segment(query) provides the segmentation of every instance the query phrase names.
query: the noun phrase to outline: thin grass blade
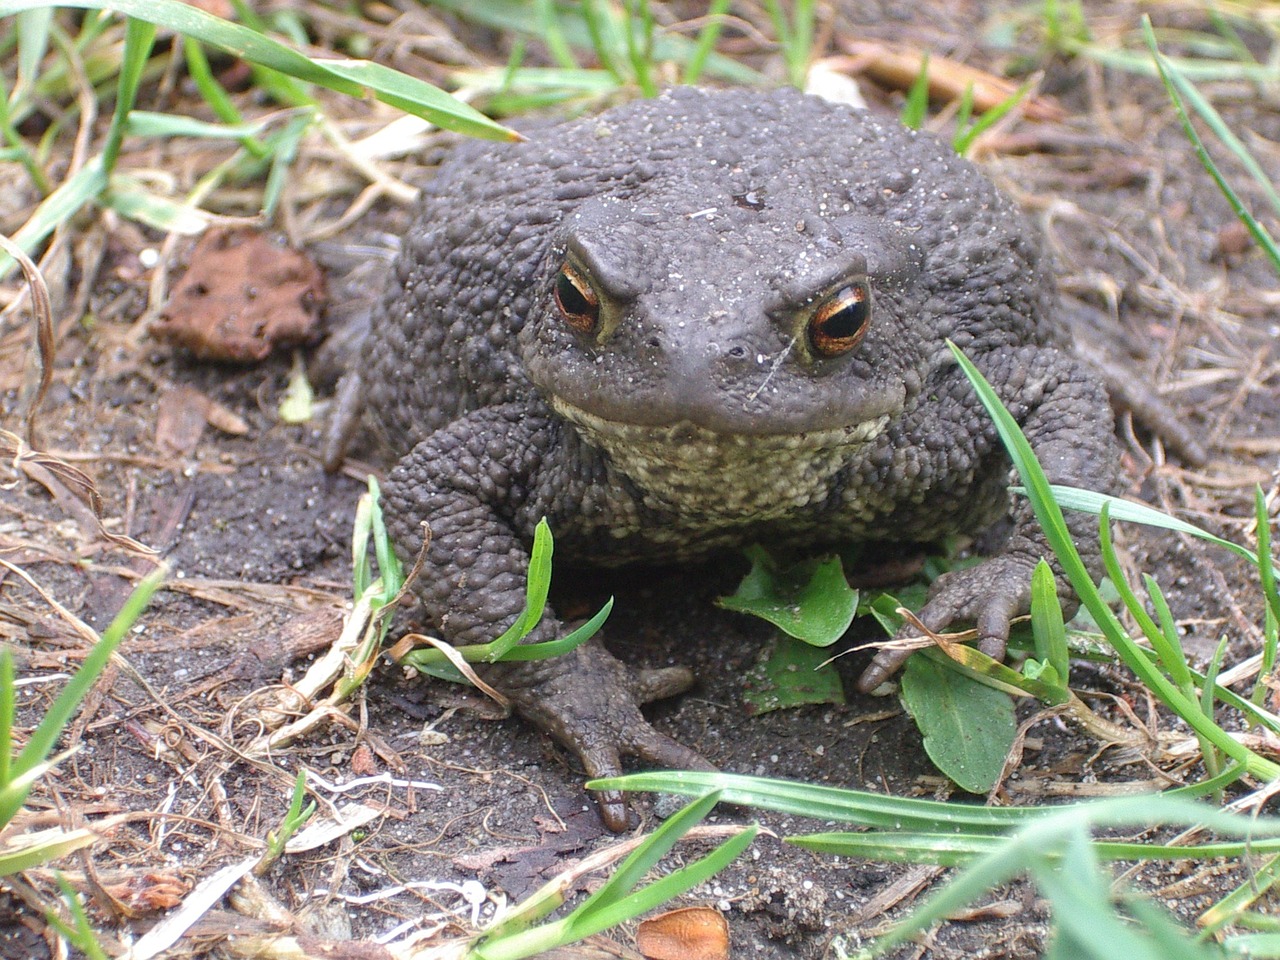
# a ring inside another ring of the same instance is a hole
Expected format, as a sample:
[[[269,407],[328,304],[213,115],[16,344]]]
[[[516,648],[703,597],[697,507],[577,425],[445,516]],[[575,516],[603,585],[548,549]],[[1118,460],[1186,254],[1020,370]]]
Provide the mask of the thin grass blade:
[[[795,815],[900,830],[956,831],[993,834],[1004,833],[1027,821],[1048,815],[1050,811],[1040,808],[992,808],[973,805],[894,797],[869,792],[714,772],[688,771],[654,771],[592,781],[588,786],[593,789],[614,788],[628,790],[665,792],[689,796],[700,796],[710,790],[721,791],[725,802],[752,806]]]
[[[30,737],[26,746],[12,764],[12,775],[19,777],[28,772],[47,757],[72,715],[91,688],[115,651],[145,608],[167,573],[167,567],[162,565],[141,580],[126,600],[121,610],[86,656],[80,668],[64,688]],[[0,823],[8,822],[16,811],[17,807],[0,803]]]

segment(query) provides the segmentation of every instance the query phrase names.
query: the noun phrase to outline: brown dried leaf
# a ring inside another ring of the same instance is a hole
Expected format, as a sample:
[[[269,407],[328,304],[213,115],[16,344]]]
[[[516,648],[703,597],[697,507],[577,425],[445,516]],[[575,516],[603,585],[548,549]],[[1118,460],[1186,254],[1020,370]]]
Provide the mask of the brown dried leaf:
[[[353,753],[350,762],[351,771],[358,776],[372,776],[377,774],[379,770],[371,749],[365,744],[360,744]]]
[[[188,349],[199,358],[218,361],[257,362],[269,355],[273,349],[308,343],[317,337],[318,309],[324,298],[324,277],[312,261],[300,253],[274,244],[260,231],[241,228],[206,231],[193,252],[189,269],[174,289],[164,310],[151,329],[154,336]]]
[[[103,890],[108,894],[133,917],[171,908],[179,904],[192,886],[176,875],[145,872],[114,883],[102,883]]]
[[[641,922],[636,932],[636,946],[648,960],[728,960],[730,945],[728,923],[718,910],[708,907],[689,907],[670,911]]]
[[[72,494],[91,511],[99,535],[118,547],[147,558],[155,558],[156,551],[130,537],[109,532],[104,525],[104,502],[91,478],[82,471],[53,455],[32,450],[16,435],[0,428],[0,460],[11,460],[15,467],[50,490],[51,495],[58,499],[63,489]]]

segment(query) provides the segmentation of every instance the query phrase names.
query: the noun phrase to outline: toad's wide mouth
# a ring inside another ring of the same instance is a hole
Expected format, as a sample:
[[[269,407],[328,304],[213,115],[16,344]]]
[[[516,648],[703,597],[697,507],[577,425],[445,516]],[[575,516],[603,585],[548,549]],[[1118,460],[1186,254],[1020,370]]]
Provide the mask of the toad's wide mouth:
[[[719,433],[687,420],[660,426],[631,424],[602,418],[558,399],[551,400],[555,410],[578,429],[587,443],[603,451],[611,465],[639,489],[646,506],[700,518],[701,522],[734,524],[783,518],[807,511],[828,499],[835,488],[834,477],[858,461],[864,450],[886,430],[891,418],[886,414],[852,425],[790,433]]]
[[[891,419],[887,413],[860,422],[825,428],[790,430],[715,430],[687,419],[666,423],[636,423],[602,417],[572,404],[559,397],[551,397],[551,405],[556,412],[581,429],[588,438],[611,450],[620,444],[653,450],[667,450],[669,456],[679,459],[698,458],[714,448],[723,457],[735,450],[775,453],[785,451],[827,451],[862,446],[882,434]]]

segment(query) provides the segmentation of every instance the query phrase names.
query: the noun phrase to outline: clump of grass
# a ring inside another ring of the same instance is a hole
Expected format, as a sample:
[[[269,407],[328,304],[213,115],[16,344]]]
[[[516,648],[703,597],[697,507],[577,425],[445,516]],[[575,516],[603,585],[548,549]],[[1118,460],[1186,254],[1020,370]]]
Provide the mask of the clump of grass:
[[[590,0],[569,8],[544,1],[533,5],[512,0],[493,0],[480,4],[457,0],[437,0],[437,5],[477,24],[514,33],[520,38],[505,68],[458,71],[452,76],[464,89],[484,95],[489,110],[497,115],[512,115],[551,105],[573,103],[579,107],[628,89],[653,97],[672,74],[667,64],[680,68],[681,83],[693,84],[705,74],[739,83],[761,83],[759,73],[714,51],[729,5],[725,0],[715,0],[708,7],[704,24],[694,40],[660,29],[648,0],[633,0],[624,4]],[[529,39],[543,42],[556,66],[530,67],[523,65]],[[583,56],[594,61],[595,66],[581,66]]]
[[[257,162],[270,162],[272,171],[265,200],[271,206],[303,133],[322,118],[302,85],[316,85],[359,98],[367,94],[445,128],[475,136],[510,139],[516,135],[430,84],[371,61],[308,57],[265,34],[260,28],[226,21],[178,0],[78,0],[73,5],[51,0],[0,0],[0,17],[15,16],[20,76],[12,100],[0,113],[0,132],[45,198],[12,239],[27,253],[36,250],[56,228],[92,202],[157,228],[195,231],[205,224],[188,206],[158,195],[116,169],[125,133],[145,132],[154,136],[191,135],[191,120],[152,114],[130,121],[142,79],[151,72],[153,47],[158,26],[182,35],[198,87],[225,128],[220,134],[240,140],[247,155]],[[80,43],[92,43],[107,27],[106,10],[126,16],[125,36],[119,60],[112,120],[99,151],[69,178],[54,189],[16,128],[41,82],[34,76],[47,48],[53,26],[51,15],[56,8],[69,5],[93,11],[82,21]],[[245,126],[208,70],[202,46],[228,52],[256,66],[260,82],[299,110],[278,133],[259,139],[263,127]],[[0,279],[12,268],[12,259],[0,256]],[[205,136],[213,132],[214,125],[204,125]]]
[[[1262,871],[1202,915],[1202,925],[1214,932],[1229,919],[1247,927],[1255,922],[1267,925],[1265,912],[1248,911],[1275,881],[1280,850],[1280,820],[1223,811],[1193,799],[1194,791],[1172,791],[1156,797],[1133,797],[1073,804],[1062,807],[983,807],[726,774],[694,772],[657,772],[605,779],[588,784],[595,789],[653,790],[693,796],[716,790],[726,802],[865,828],[858,833],[828,832],[785,838],[798,846],[855,859],[930,864],[963,868],[955,877],[881,937],[837,955],[870,959],[886,954],[1018,876],[1027,875],[1053,906],[1051,955],[1093,960],[1181,958],[1207,960],[1228,955],[1205,935],[1192,936],[1164,910],[1128,891],[1113,892],[1113,879],[1104,865],[1117,862],[1203,862],[1220,858],[1266,857]],[[1245,933],[1226,939],[1230,956],[1273,956],[1267,937]],[[1158,828],[1183,830],[1172,842],[1156,843],[1095,837],[1094,833],[1148,831]],[[1206,830],[1230,839],[1199,840]]]

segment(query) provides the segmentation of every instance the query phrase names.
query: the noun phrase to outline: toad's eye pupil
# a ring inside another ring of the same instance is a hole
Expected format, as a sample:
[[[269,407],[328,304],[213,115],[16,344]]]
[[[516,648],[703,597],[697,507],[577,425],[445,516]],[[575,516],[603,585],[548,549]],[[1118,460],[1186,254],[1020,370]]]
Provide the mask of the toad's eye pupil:
[[[574,330],[580,333],[592,333],[598,324],[600,311],[599,298],[590,284],[580,272],[567,262],[561,269],[556,281],[554,292],[556,303],[566,323]]]
[[[814,351],[821,356],[834,357],[848,352],[856,347],[866,334],[870,319],[870,297],[868,288],[859,282],[842,288],[820,305],[809,321],[809,340]]]

